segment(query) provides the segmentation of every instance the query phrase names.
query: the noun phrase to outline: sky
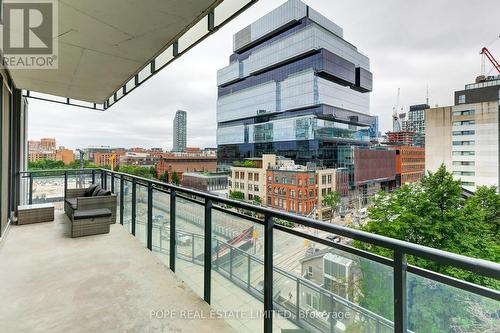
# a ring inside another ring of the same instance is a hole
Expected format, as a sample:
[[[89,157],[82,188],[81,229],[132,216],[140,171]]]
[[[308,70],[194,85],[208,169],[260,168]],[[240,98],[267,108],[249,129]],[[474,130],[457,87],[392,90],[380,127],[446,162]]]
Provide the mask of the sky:
[[[500,27],[498,20],[500,0],[421,0],[417,1],[385,0],[302,0],[344,29],[344,38],[369,57],[374,86],[370,98],[370,114],[379,116],[383,133],[391,128],[391,114],[397,100],[397,91],[400,87],[400,107],[407,109],[409,105],[425,103],[428,85],[430,106],[452,105],[454,91],[463,89],[465,83],[472,83],[480,73],[481,59],[479,52],[485,45],[500,60]],[[229,64],[229,57],[232,52],[232,35],[284,2],[279,0],[261,0],[224,27],[168,66],[159,73],[105,112],[101,112],[29,99],[28,138],[55,137],[58,145],[75,149],[89,146],[104,145],[115,147],[159,147],[170,150],[172,145],[173,118],[177,109],[187,110],[187,138],[189,147],[216,147],[216,71]],[[486,73],[492,68],[487,61]]]

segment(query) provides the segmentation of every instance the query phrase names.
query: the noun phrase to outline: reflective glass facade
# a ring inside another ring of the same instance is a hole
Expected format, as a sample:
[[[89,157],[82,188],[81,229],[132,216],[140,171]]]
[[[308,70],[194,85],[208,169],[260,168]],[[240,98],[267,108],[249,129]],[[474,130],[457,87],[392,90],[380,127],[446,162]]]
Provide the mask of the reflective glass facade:
[[[342,38],[342,29],[298,0],[291,0],[236,34],[234,52],[230,59],[230,64],[218,72],[217,131],[219,166],[229,166],[233,161],[248,157],[259,157],[264,153],[274,153],[293,158],[299,165],[314,161],[321,165],[332,167],[346,166],[338,158],[338,148],[350,145],[367,145],[369,141],[369,128],[374,122],[369,113],[369,93],[372,88],[372,75],[369,70],[369,59],[349,43]]]

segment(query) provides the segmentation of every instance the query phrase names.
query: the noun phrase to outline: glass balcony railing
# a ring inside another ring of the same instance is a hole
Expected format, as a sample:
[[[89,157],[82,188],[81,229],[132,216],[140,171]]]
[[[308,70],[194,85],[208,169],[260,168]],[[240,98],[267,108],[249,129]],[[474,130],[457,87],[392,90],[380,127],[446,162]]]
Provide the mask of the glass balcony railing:
[[[359,231],[203,193],[153,180],[101,169],[78,170],[21,171],[22,203],[63,202],[66,189],[82,187],[97,183],[117,194],[119,206],[117,214],[120,223],[204,300],[210,304],[215,316],[222,316],[239,332],[280,332],[287,329],[310,332],[364,332],[368,333],[405,332],[498,332],[500,325],[500,292],[407,264],[405,256],[413,256],[463,270],[471,271],[480,276],[500,280],[500,265],[381,236]],[[324,237],[332,234],[383,247],[392,250],[393,259],[378,256],[344,244],[333,242]],[[285,227],[284,220],[295,227]]]

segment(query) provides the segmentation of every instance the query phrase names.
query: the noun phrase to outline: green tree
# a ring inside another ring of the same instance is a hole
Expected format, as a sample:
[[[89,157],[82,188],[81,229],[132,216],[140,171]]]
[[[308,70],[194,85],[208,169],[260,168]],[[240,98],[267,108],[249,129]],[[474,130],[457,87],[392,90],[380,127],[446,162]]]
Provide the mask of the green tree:
[[[333,191],[324,196],[323,199],[322,204],[329,207],[331,211],[331,221],[332,223],[335,216],[335,213],[337,210],[339,206],[341,200],[341,196],[339,192]]]
[[[159,180],[163,182],[168,182],[168,172],[165,171],[164,173],[159,176]]]
[[[128,165],[122,165],[116,168],[117,169],[116,171],[133,175],[140,177],[147,178],[151,179],[154,178],[155,174],[154,168],[152,169],[149,167],[134,166]]]
[[[479,188],[477,193],[467,200],[463,198],[461,187],[443,165],[434,173],[428,173],[419,184],[407,184],[391,193],[380,193],[374,198],[373,206],[369,208],[369,220],[362,230],[430,247],[496,262],[500,261],[500,240],[496,231],[498,227],[498,205],[499,195],[491,188]],[[450,287],[409,274],[408,281],[408,309],[411,331],[448,332],[451,325],[458,325],[465,329],[480,324],[470,308],[480,304],[483,309],[491,306],[486,300]],[[388,318],[392,318],[392,292],[390,272],[373,263],[368,266],[362,262],[361,305]],[[430,270],[496,289],[500,287],[499,281],[416,257],[408,256],[408,263]],[[357,247],[391,258],[393,251],[359,242],[354,242]],[[454,307],[448,305],[453,301]]]
[[[70,169],[80,169],[80,160],[75,160],[71,162],[66,166]],[[84,168],[97,168],[99,167],[92,162],[94,161],[89,160],[84,160]]]
[[[230,200],[231,199],[238,200],[244,200],[244,193],[239,191],[231,191],[229,195]]]
[[[28,170],[40,170],[59,169],[65,169],[66,167],[63,161],[57,161],[45,159],[34,161],[28,163]]]
[[[254,195],[253,199],[253,203],[256,205],[261,205],[262,202],[260,196]]]
[[[178,175],[176,171],[175,170],[172,174],[172,183],[176,185],[178,185],[180,180]]]

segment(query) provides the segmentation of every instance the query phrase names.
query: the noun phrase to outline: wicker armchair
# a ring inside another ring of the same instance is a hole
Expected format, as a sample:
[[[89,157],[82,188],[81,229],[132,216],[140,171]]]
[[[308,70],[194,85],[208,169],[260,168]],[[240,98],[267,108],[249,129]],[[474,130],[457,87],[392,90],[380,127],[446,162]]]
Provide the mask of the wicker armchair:
[[[66,198],[64,204],[65,212],[70,219],[73,219],[74,212],[77,210],[91,210],[103,208],[107,208],[111,211],[112,215],[110,220],[112,224],[116,222],[117,198],[116,194],[107,195],[101,196],[92,196],[86,197],[85,194],[86,189],[85,188],[81,189],[66,189]]]

